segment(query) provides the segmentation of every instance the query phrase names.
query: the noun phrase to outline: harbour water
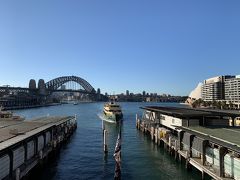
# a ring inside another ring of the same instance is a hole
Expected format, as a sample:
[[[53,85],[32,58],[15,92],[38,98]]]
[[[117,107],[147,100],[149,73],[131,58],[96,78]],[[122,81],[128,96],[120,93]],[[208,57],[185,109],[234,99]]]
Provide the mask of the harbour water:
[[[103,148],[102,125],[101,115],[99,118],[103,108],[103,103],[79,103],[78,105],[66,104],[58,106],[54,106],[31,109],[18,110],[14,111],[16,114],[24,116],[29,119],[41,116],[54,115],[77,115],[78,127],[70,142],[63,146],[58,156],[54,160],[49,162],[44,168],[32,174],[30,179],[43,180],[49,179],[54,180],[64,180],[69,179],[73,180],[78,179],[113,179],[114,175],[115,162],[113,156],[116,141],[119,127],[115,124],[107,122],[104,123],[107,130],[108,131],[107,142],[109,149],[108,155],[104,155]],[[135,114],[141,115],[142,111],[139,107],[148,105],[183,106],[183,105],[171,103],[158,104],[148,103],[121,103],[123,111],[124,117],[121,128],[122,128],[122,178],[127,180],[132,179],[184,179],[200,179],[201,175],[197,170],[187,171],[184,165],[177,162],[164,150],[153,144],[148,137],[136,130],[135,123]]]

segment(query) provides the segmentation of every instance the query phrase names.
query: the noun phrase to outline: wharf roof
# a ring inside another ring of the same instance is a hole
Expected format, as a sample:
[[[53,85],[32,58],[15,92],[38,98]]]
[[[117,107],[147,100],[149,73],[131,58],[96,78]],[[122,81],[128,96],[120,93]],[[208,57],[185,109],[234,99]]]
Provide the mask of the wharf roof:
[[[219,145],[223,146],[240,153],[240,127],[229,127],[225,128],[221,127],[208,127],[196,126],[193,126],[189,127],[177,127],[183,130],[206,140],[208,140]]]
[[[159,112],[163,114],[172,116],[181,117],[187,117],[185,118],[195,117],[214,116],[218,116],[235,117],[240,117],[240,112],[238,111],[224,110],[220,110],[206,109],[200,108],[196,109],[192,108],[172,107],[156,106],[147,106],[145,107],[140,107],[143,109],[151,111]]]
[[[27,121],[14,121],[10,120],[6,121],[0,121],[0,150],[1,150],[20,141],[21,140],[31,137],[31,136],[47,129],[53,126],[58,125],[69,120],[75,118],[72,116],[62,116],[56,117],[58,116],[54,117],[44,117]]]

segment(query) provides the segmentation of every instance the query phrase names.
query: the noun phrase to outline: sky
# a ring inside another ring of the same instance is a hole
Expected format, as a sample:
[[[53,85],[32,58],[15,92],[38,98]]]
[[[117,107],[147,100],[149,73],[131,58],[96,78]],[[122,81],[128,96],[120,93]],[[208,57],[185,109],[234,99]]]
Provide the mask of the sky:
[[[174,95],[188,95],[199,83],[208,78],[220,75],[233,75],[240,74],[240,0],[234,0],[128,0],[115,1],[111,0],[18,0],[0,0],[0,85],[6,85],[27,87],[30,79],[42,79],[46,81],[62,76],[74,75],[86,79],[95,89],[100,88],[103,93],[117,94],[128,90],[135,93],[144,91],[156,93],[166,93]]]

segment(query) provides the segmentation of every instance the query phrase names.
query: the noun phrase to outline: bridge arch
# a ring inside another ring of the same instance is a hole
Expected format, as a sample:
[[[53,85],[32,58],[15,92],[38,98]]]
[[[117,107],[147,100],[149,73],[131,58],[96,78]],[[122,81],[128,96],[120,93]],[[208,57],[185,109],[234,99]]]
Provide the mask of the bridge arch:
[[[54,79],[50,81],[45,84],[47,89],[54,90],[56,90],[64,84],[68,82],[73,81],[77,83],[83,87],[85,91],[87,91],[89,93],[94,93],[96,92],[94,88],[85,80],[79,77],[75,76],[61,76],[63,77],[59,77]]]

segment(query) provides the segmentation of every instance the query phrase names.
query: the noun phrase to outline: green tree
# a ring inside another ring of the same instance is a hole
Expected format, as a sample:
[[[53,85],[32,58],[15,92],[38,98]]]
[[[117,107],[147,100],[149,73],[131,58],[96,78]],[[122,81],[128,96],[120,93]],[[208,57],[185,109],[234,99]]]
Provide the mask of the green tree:
[[[227,109],[227,106],[226,101],[221,101],[221,109]]]

